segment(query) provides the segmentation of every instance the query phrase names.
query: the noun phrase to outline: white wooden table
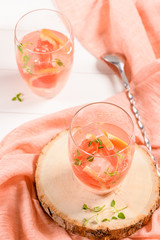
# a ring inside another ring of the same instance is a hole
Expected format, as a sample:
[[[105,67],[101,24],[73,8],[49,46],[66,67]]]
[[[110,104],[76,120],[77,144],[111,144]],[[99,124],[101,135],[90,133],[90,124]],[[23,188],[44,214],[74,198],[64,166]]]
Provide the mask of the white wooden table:
[[[86,103],[97,101],[102,101],[118,92],[122,91],[123,88],[120,80],[105,64],[99,61],[83,48],[75,38],[75,51],[73,68],[69,79],[64,89],[55,98],[48,100],[39,97],[33,94],[25,83],[21,78],[18,71],[15,58],[14,47],[14,28],[17,21],[22,15],[31,10],[41,8],[49,8],[53,9],[55,8],[51,0],[28,0],[27,2],[24,0],[1,0],[0,3],[0,127],[0,140],[13,129],[23,123],[42,116],[51,113],[70,107]],[[24,98],[23,102],[14,101],[10,100],[19,92],[24,93]]]

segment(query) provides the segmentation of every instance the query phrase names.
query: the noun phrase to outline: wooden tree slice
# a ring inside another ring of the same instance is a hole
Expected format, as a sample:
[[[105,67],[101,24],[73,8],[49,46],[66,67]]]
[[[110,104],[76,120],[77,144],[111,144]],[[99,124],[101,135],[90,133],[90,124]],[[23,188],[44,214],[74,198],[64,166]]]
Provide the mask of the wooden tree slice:
[[[154,164],[146,151],[142,148],[136,145],[135,155],[129,172],[119,187],[112,192],[106,195],[97,195],[86,190],[83,187],[74,177],[71,168],[68,155],[68,131],[66,130],[58,135],[50,142],[43,149],[38,160],[35,179],[38,197],[41,204],[44,209],[50,216],[50,217],[69,232],[93,239],[103,240],[114,239],[118,239],[129,236],[146,224],[148,223],[154,211],[158,208],[159,186],[159,181]],[[94,217],[89,221],[87,225],[84,225],[84,218],[88,219],[95,214],[93,212],[82,210],[82,207],[84,203],[92,208],[96,206],[105,206],[111,209],[110,205],[113,198],[116,203],[116,208],[122,208],[126,206],[128,207],[122,211],[124,212],[126,218],[102,222],[103,219],[108,217],[110,210],[105,211],[98,216],[98,223],[96,223]]]

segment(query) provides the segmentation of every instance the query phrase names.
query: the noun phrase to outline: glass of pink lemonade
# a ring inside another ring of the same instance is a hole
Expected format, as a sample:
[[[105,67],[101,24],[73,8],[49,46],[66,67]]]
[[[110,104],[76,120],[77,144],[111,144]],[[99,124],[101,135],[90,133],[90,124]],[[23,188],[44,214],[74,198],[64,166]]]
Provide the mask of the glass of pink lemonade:
[[[127,174],[132,162],[135,146],[134,131],[134,127],[132,119],[126,111],[120,107],[114,104],[106,102],[99,102],[89,104],[83,107],[73,116],[70,127],[69,134],[69,156],[74,175],[87,189],[97,194],[103,194],[111,191],[120,184]]]
[[[46,9],[38,9],[30,12],[26,14],[20,19],[16,25],[15,30],[15,40],[16,58],[18,66],[19,71],[22,77],[34,93],[42,97],[51,98],[58,94],[65,84],[72,67],[73,59],[74,42],[71,24],[67,18],[61,13],[57,11]]]

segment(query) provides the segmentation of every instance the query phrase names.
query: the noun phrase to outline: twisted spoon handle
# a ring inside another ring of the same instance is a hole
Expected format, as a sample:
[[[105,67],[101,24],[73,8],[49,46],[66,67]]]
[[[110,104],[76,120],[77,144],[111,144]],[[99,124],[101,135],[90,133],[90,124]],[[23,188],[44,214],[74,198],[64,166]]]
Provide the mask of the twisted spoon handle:
[[[138,125],[142,133],[144,140],[144,142],[152,158],[155,163],[158,176],[160,177],[160,172],[158,167],[158,163],[155,157],[153,156],[152,151],[151,145],[149,140],[146,134],[146,131],[144,126],[141,120],[139,112],[136,107],[135,105],[135,101],[133,96],[130,91],[129,83],[124,72],[125,71],[120,71],[121,76],[124,83],[124,86],[127,92],[128,98],[130,102],[132,109],[133,112],[137,120]]]

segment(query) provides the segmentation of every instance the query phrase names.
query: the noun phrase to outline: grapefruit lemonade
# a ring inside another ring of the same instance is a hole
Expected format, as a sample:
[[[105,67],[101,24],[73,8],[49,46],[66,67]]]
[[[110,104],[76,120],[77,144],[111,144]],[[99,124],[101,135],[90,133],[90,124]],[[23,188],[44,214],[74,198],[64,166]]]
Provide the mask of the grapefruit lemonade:
[[[87,189],[92,191],[96,193],[106,193],[110,191],[120,184],[125,177],[131,165],[133,156],[134,148],[134,140],[127,131],[127,129],[124,130],[124,128],[114,123],[110,123],[108,116],[108,121],[104,122],[98,121],[88,123],[85,119],[86,125],[81,118],[82,126],[78,125],[73,128],[74,120],[72,120],[71,128],[70,133],[72,134],[69,138],[69,148],[70,160],[73,171],[76,177]],[[82,111],[86,112],[87,107],[83,107]],[[105,103],[101,103],[101,105],[105,105]],[[98,106],[98,103],[94,104]],[[92,107],[89,104],[88,107]]]
[[[50,28],[47,28],[47,23],[46,25],[42,24],[46,27],[45,28],[41,28],[37,26],[37,29],[32,29],[35,31],[28,32],[18,40],[16,39],[16,58],[18,66],[19,71],[22,77],[26,82],[33,92],[40,96],[48,98],[55,96],[62,89],[65,84],[71,69],[73,60],[73,39],[68,35],[60,31],[56,30]],[[48,11],[50,15],[58,14],[57,12],[49,10],[36,10],[31,12],[24,16],[20,22],[23,20],[24,21],[26,16],[37,14],[37,11],[42,12],[44,16],[44,11]],[[18,31],[19,22],[18,22],[15,32]],[[44,22],[47,21],[42,16]],[[54,23],[56,26],[56,22],[54,22]]]

